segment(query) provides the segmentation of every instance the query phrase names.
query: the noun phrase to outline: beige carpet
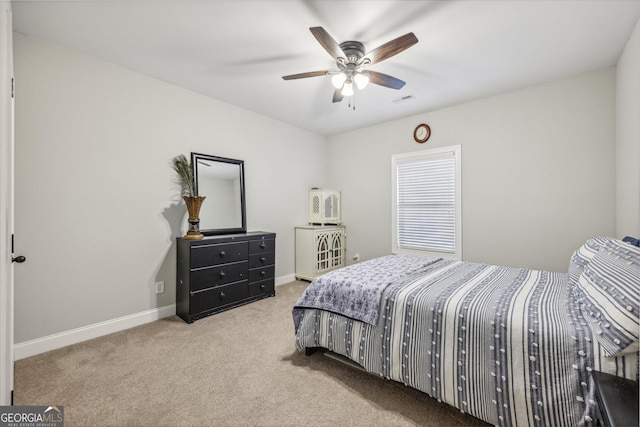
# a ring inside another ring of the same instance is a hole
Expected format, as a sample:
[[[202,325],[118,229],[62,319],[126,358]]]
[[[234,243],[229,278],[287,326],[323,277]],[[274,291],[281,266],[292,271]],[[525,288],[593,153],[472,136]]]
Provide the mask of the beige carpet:
[[[350,367],[319,353],[309,356],[295,351],[291,307],[308,283],[294,282],[276,287],[276,296],[203,319],[188,325],[176,316],[18,361],[15,368],[15,405],[64,405],[65,426],[460,426],[485,424],[400,383],[389,381]]]

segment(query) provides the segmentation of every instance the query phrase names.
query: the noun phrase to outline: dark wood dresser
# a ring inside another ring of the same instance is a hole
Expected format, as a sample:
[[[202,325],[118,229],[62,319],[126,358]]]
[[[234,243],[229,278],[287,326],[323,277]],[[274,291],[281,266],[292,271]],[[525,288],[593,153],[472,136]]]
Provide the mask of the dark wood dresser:
[[[261,232],[208,236],[201,240],[177,239],[176,314],[188,323],[207,316],[264,298],[275,295],[274,279],[275,267],[275,233]]]

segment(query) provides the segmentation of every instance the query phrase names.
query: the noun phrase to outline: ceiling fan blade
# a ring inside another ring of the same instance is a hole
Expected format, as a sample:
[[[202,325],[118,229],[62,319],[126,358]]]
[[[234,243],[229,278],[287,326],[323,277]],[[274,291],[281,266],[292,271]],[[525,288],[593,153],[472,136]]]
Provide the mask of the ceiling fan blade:
[[[344,97],[342,94],[342,89],[335,89],[332,102],[335,103],[340,102],[342,101]]]
[[[346,56],[342,50],[339,45],[323,27],[311,27],[310,31],[326,51],[331,55],[334,60],[341,57],[346,59]]]
[[[407,49],[417,43],[418,41],[417,37],[411,32],[397,38],[380,46],[366,54],[366,55],[357,62],[358,65],[362,64],[367,57],[370,60],[370,64],[375,64],[391,57]]]
[[[322,76],[329,74],[330,70],[320,70],[322,71],[318,71],[308,72],[296,74],[284,76],[282,78],[285,80],[299,79],[304,78]]]
[[[406,83],[403,81],[392,76],[370,70],[368,70],[369,76],[369,82],[378,85],[398,90],[402,88]]]

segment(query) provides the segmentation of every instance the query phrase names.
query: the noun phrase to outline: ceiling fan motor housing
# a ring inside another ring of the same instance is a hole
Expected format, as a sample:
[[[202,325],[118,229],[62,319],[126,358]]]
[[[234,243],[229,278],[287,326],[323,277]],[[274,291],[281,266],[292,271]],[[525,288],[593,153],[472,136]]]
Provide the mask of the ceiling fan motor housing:
[[[366,52],[364,44],[360,42],[356,41],[346,41],[339,44],[339,48],[340,47],[347,57],[347,63],[355,63],[362,58],[363,58]]]

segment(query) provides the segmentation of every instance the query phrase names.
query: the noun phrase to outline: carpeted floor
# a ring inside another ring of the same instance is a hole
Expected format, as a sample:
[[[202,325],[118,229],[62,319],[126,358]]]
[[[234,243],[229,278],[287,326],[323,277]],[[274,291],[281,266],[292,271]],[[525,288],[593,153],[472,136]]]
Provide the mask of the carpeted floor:
[[[486,424],[399,383],[386,380],[353,368],[319,353],[309,356],[295,350],[291,308],[308,283],[294,282],[276,287],[276,296],[187,324],[176,316],[15,362],[15,405],[64,405],[65,426],[465,426]]]

